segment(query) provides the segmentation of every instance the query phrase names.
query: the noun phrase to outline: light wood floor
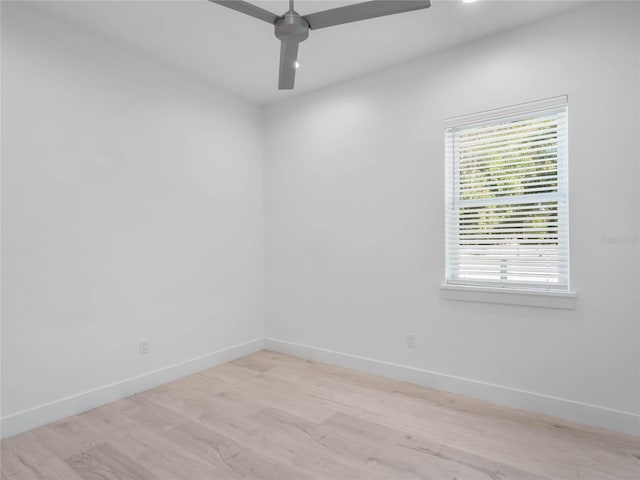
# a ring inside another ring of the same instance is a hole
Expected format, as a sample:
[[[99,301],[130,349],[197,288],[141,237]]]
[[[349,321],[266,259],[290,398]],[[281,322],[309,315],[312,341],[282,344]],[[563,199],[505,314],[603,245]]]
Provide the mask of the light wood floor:
[[[342,479],[525,480],[585,480],[640,479],[640,439],[606,431],[571,425],[545,417],[387,379],[264,351],[2,441],[2,480],[16,479],[103,480],[176,479],[200,480],[249,478],[282,480]]]

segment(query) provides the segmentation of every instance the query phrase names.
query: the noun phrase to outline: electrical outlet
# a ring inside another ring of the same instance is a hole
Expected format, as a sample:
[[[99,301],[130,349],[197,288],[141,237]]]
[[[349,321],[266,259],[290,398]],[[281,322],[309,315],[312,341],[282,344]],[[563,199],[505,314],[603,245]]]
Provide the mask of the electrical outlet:
[[[150,351],[150,343],[148,339],[141,339],[139,342],[139,352],[141,355],[148,354]]]
[[[407,333],[406,341],[407,343],[407,348],[409,348],[414,349],[416,345],[416,335],[412,333]]]

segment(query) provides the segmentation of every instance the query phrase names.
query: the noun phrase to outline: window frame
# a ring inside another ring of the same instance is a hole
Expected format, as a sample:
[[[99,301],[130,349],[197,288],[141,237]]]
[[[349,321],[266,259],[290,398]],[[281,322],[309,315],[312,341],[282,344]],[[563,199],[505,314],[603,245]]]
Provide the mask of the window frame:
[[[569,241],[568,166],[568,123],[563,124],[562,141],[558,142],[557,169],[557,193],[547,196],[557,203],[558,239],[558,250],[566,249],[566,256],[562,257],[566,262],[566,271],[562,270],[560,259],[558,269],[558,284],[542,283],[530,284],[508,281],[499,281],[467,280],[454,277],[451,273],[452,259],[456,259],[454,250],[459,248],[459,236],[451,237],[458,234],[459,222],[456,192],[459,180],[456,176],[456,157],[453,133],[455,129],[470,128],[494,124],[499,125],[512,120],[538,114],[542,117],[545,113],[563,111],[568,117],[568,96],[564,95],[542,100],[446,119],[445,126],[445,279],[441,289],[443,298],[454,300],[463,300],[559,308],[574,308],[576,296],[570,289]],[[493,203],[508,206],[508,198],[517,198],[506,196],[503,204],[495,199],[487,200],[487,204]],[[455,226],[457,232],[451,232]]]

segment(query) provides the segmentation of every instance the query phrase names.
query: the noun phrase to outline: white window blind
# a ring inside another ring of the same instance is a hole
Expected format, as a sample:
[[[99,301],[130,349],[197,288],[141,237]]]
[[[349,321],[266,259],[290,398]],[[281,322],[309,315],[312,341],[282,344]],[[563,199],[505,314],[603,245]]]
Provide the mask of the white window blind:
[[[453,118],[446,121],[446,284],[552,290],[569,290],[568,187],[568,154],[567,97],[563,96],[483,113]]]

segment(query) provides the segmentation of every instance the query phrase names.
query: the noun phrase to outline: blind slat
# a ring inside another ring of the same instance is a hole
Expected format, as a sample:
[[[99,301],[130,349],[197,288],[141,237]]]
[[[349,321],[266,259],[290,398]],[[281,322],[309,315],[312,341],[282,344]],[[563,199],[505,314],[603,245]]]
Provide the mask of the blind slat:
[[[555,156],[551,157],[548,152],[543,154],[528,154],[525,156],[520,155],[516,156],[502,156],[502,165],[507,166],[511,165],[515,166],[519,165],[536,164],[549,161],[549,159],[555,159]],[[460,168],[462,171],[474,168],[485,168],[494,165],[494,161],[491,159],[485,162],[478,162],[473,159],[460,159]]]

